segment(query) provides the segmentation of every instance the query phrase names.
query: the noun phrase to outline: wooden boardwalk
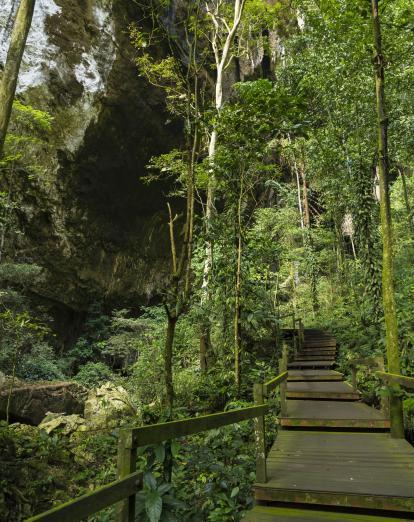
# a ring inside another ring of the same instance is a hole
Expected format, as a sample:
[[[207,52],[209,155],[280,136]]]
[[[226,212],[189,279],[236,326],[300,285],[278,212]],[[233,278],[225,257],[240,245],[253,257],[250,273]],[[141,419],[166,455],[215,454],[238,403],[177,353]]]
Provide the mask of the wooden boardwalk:
[[[267,483],[255,483],[256,507],[245,517],[245,521],[254,522],[346,520],[353,521],[414,520],[414,448],[405,440],[391,438],[389,432],[390,424],[387,414],[361,403],[359,392],[343,380],[342,374],[334,370],[336,351],[336,340],[322,331],[313,330],[305,332],[305,340],[302,349],[288,366],[289,373],[286,392],[287,403],[286,414],[279,417],[280,427],[279,434],[267,457]]]

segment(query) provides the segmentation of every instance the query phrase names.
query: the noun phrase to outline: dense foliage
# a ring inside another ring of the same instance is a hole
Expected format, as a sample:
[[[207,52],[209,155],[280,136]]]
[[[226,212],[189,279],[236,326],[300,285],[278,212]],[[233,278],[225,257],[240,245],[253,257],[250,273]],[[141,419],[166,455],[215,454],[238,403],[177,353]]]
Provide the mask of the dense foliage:
[[[10,395],[18,382],[69,380],[80,384],[91,393],[109,382],[127,392],[129,410],[102,425],[69,429],[64,422],[51,430],[16,423],[7,413],[0,427],[1,467],[0,519],[19,520],[114,479],[119,427],[222,411],[252,403],[252,384],[277,374],[281,329],[291,327],[288,316],[295,311],[305,318],[305,327],[317,326],[332,331],[341,346],[339,363],[346,373],[348,360],[357,356],[386,355],[381,288],[382,237],[379,210],[371,6],[364,0],[303,0],[271,2],[252,0],[244,2],[238,33],[229,38],[235,7],[232,1],[182,2],[172,18],[169,2],[154,0],[143,5],[143,18],[129,28],[136,53],[137,72],[163,92],[170,117],[183,123],[182,147],[150,160],[146,182],[167,181],[169,190],[172,272],[157,305],[124,309],[126,303],[108,304],[104,299],[91,303],[80,332],[66,350],[60,344],[51,312],[53,305],[33,291],[47,281],[47,270],[34,264],[24,246],[21,213],[25,195],[14,189],[17,175],[25,180],[18,187],[30,187],[30,178],[43,175],[36,165],[36,149],[48,149],[47,135],[53,131],[53,117],[16,100],[4,155],[1,159],[0,228],[0,367],[3,389]],[[138,512],[146,520],[236,521],[252,505],[251,485],[254,480],[252,426],[246,423],[189,437],[170,446],[145,447],[138,457],[138,467],[145,472],[144,488],[139,497]],[[404,374],[414,373],[414,161],[412,156],[414,129],[413,9],[409,0],[398,0],[381,5],[386,62],[386,95],[389,118],[389,161],[400,360]],[[359,375],[365,401],[377,405],[382,392],[374,376]],[[217,65],[228,40],[231,51],[224,72],[223,103],[217,104]],[[403,395],[407,430],[414,430],[414,398]],[[273,422],[279,406],[276,397],[269,420],[269,445],[277,429]],[[163,465],[170,451],[173,457],[172,482],[166,482]],[[113,509],[108,509],[95,520],[113,520]]]

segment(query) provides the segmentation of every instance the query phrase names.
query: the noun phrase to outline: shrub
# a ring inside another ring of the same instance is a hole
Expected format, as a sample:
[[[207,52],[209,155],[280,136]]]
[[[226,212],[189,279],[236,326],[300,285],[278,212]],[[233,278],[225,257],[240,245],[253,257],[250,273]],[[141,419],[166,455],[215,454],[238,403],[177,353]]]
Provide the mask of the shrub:
[[[81,367],[78,373],[74,378],[75,381],[79,383],[88,388],[94,388],[99,386],[107,381],[113,380],[114,374],[108,366],[101,362],[89,362]]]

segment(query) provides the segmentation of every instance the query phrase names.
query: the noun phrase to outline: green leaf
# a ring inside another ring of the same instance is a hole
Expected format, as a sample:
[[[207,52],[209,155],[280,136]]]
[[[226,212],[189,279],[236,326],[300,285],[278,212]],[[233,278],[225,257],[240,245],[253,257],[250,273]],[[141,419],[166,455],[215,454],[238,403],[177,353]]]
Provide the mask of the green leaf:
[[[151,522],[157,522],[160,520],[162,511],[162,498],[158,491],[155,490],[148,493],[147,495],[145,504],[146,512]]]
[[[171,490],[172,486],[171,484],[167,483],[163,483],[157,489],[160,494],[160,495],[164,495],[166,493]]]
[[[143,478],[144,484],[144,486],[148,489],[152,490],[156,490],[157,489],[157,485],[156,480],[154,476],[151,472],[146,472],[144,475],[144,480]]]
[[[239,492],[239,487],[234,487],[231,492],[231,493],[230,497],[232,498],[236,497]]]
[[[164,444],[159,444],[161,445],[156,446],[154,450],[155,455],[157,460],[162,464],[164,462],[165,458],[165,448]]]
[[[175,440],[174,439],[171,443],[171,453],[174,458],[178,457],[181,447],[181,445]]]

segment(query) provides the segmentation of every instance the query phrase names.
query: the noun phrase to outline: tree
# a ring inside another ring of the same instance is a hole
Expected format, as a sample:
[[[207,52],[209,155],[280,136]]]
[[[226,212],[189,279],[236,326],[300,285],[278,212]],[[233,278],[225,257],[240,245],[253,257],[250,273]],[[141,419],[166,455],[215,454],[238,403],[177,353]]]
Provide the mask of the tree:
[[[377,107],[377,128],[378,172],[380,188],[380,209],[383,246],[382,285],[388,366],[389,373],[400,374],[398,327],[395,298],[394,277],[394,270],[393,237],[389,185],[388,125],[385,95],[385,58],[383,54],[381,28],[378,0],[371,0],[374,44],[374,52],[373,61],[374,65]],[[404,427],[401,401],[398,395],[398,388],[391,388],[390,407],[392,433],[393,437],[404,437]]]
[[[210,41],[213,52],[216,74],[213,101],[216,112],[216,119],[220,115],[223,105],[223,88],[224,76],[233,59],[232,46],[241,22],[245,4],[245,0],[235,0],[232,9],[232,23],[226,20],[226,10],[227,6],[225,0],[208,0],[206,4],[207,13],[212,22],[212,27]],[[209,300],[209,283],[213,262],[212,221],[214,216],[216,183],[214,172],[214,160],[217,143],[217,127],[213,124],[208,147],[208,155],[210,163],[210,173],[208,179],[206,204],[205,209],[205,219],[206,237],[205,256],[202,287],[202,306]],[[208,318],[203,318],[200,339],[200,365],[203,372],[207,367],[207,355],[210,348],[210,327]]]
[[[17,84],[19,71],[25,47],[28,34],[30,29],[36,0],[21,0],[12,32],[10,44],[4,69],[1,79],[0,88],[0,158],[2,157],[4,145],[11,114]]]

